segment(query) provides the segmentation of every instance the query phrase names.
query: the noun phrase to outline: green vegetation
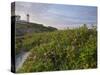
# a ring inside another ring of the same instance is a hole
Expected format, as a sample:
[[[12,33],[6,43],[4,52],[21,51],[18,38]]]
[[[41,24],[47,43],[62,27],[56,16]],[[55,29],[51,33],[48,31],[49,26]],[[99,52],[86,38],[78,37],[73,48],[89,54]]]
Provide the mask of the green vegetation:
[[[29,34],[41,33],[41,32],[51,32],[51,31],[54,31],[57,30],[56,28],[53,27],[50,27],[50,26],[46,27],[43,25],[42,24],[37,24],[38,23],[16,22],[16,40],[15,41],[16,42],[16,46],[15,46],[16,48],[15,49],[16,49],[16,54],[18,54],[21,53],[22,50],[26,51],[27,49],[21,45],[23,45],[23,39],[24,39],[24,35],[27,35],[28,34],[29,35]],[[29,47],[31,46],[31,45]],[[15,22],[15,21],[14,21]],[[31,43],[30,43],[31,44]],[[29,49],[28,50],[29,50]]]
[[[21,68],[17,71],[20,72],[34,72],[49,71],[64,70],[81,69],[96,68],[97,66],[97,30],[93,28],[92,29],[88,29],[84,24],[84,26],[76,29],[59,30],[51,32],[34,33],[30,35],[31,34],[26,34],[22,40],[23,41],[18,40],[20,41],[22,45],[21,46],[22,47],[29,51],[30,51],[31,54],[28,57]],[[16,44],[16,48],[20,48],[20,44],[18,41],[16,41],[17,45]]]
[[[56,28],[52,27],[47,27],[41,24],[33,23],[22,22],[18,22],[18,24],[16,21],[16,36],[22,36],[26,34],[36,32],[34,33],[46,32],[50,31],[48,32],[53,31],[58,30]]]

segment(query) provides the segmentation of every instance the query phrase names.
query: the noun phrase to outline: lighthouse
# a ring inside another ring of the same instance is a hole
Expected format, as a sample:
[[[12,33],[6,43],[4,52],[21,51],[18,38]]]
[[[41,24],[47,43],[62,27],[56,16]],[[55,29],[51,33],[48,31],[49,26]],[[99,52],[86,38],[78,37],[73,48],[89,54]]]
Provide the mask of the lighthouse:
[[[29,17],[30,17],[28,13],[27,15],[27,21],[29,24]]]

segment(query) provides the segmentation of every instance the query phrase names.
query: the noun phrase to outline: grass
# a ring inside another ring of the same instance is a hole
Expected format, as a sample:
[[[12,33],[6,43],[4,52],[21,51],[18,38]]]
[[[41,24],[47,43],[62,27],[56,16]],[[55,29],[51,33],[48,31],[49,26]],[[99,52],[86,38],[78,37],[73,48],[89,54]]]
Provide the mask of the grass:
[[[51,32],[36,33],[29,35],[30,34],[25,35],[22,41],[22,47],[26,49],[26,50],[31,52],[27,59],[24,63],[22,67],[17,71],[20,72],[36,72],[49,71],[68,70],[79,69],[83,69],[96,68],[97,66],[97,30],[93,28],[91,29],[89,29],[85,26],[82,27],[74,29],[60,30],[59,30]],[[18,46],[17,47],[18,49]]]

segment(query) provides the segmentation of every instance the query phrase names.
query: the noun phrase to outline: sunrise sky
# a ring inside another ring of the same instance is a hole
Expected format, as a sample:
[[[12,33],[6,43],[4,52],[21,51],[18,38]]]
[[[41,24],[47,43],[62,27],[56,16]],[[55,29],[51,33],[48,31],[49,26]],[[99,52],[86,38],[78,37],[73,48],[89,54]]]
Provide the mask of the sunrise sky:
[[[81,25],[79,24],[89,24],[89,25],[93,24],[97,24],[97,7],[91,6],[82,6],[70,5],[54,4],[37,3],[26,2],[16,2],[15,6],[16,5],[15,11],[16,15],[20,15],[21,16],[21,20],[26,20],[26,14],[29,14],[30,16],[30,22],[33,22],[42,24],[46,26],[50,26],[55,27],[59,29],[61,29],[69,27],[77,27]]]

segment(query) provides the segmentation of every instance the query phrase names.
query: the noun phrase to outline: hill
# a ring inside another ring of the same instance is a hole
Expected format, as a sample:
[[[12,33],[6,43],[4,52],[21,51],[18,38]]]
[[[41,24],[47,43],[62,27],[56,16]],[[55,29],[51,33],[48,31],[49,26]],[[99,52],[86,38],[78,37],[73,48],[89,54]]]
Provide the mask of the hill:
[[[16,35],[17,36],[22,36],[28,33],[28,34],[35,33],[33,32],[38,33],[43,32],[47,32],[50,31],[48,32],[53,31],[58,30],[56,28],[48,26],[49,27],[47,27],[42,24],[33,23],[24,21],[22,20],[16,21],[16,16],[11,16],[11,24],[12,26],[15,25]]]
[[[50,31],[48,32],[53,31],[58,30],[56,28],[52,27],[47,27],[42,24],[33,23],[23,22],[16,22],[16,36],[21,36],[28,33],[30,34],[36,32],[34,33],[46,32]]]

